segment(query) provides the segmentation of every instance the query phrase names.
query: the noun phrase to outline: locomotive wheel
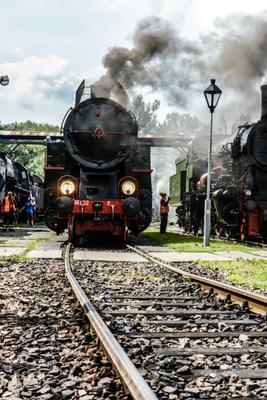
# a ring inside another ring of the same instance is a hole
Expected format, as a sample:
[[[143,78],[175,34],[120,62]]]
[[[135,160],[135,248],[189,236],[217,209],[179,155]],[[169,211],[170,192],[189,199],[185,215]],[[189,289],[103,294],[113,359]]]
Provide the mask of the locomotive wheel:
[[[214,227],[214,232],[215,236],[216,236],[220,238],[224,237],[225,235],[224,228],[220,225],[222,224],[216,224]]]
[[[233,229],[229,228],[228,229],[226,228],[225,232],[225,236],[227,240],[230,239],[234,239],[238,237],[239,235],[237,231],[235,230],[237,229],[231,228]]]
[[[194,224],[193,227],[193,235],[196,236],[198,235],[199,227],[199,225],[198,224]]]
[[[225,235],[226,239],[228,240],[232,238],[232,234],[231,230],[226,230]]]
[[[53,208],[47,207],[44,213],[45,224],[49,227],[48,228],[56,232],[57,232],[58,228],[57,219],[55,212],[55,211]]]
[[[241,241],[245,242],[246,241],[248,240],[248,236],[246,230],[245,232],[241,232],[240,237]]]

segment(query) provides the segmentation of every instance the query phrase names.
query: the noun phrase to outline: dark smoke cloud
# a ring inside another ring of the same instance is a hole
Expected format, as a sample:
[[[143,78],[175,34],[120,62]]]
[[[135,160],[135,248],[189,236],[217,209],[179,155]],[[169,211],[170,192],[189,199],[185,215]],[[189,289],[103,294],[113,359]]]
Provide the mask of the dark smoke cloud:
[[[123,47],[112,47],[103,59],[103,64],[107,70],[107,74],[98,81],[97,84],[112,87],[114,81],[118,81],[127,89],[137,86],[149,86],[156,89],[164,90],[167,88],[173,92],[173,98],[177,97],[178,102],[182,102],[182,93],[177,89],[172,89],[173,83],[176,87],[178,82],[173,82],[169,79],[176,75],[176,68],[175,64],[178,58],[190,55],[192,56],[198,54],[198,48],[188,41],[179,37],[177,33],[168,21],[155,17],[142,19],[137,25],[133,37],[133,42],[134,46],[131,50]],[[180,87],[184,86],[181,80]]]
[[[127,89],[139,86],[147,86],[162,92],[170,104],[186,107],[188,103],[188,93],[201,92],[210,78],[215,77],[220,84],[233,92],[236,96],[236,100],[242,97],[242,104],[246,105],[244,112],[252,112],[251,100],[259,96],[259,86],[267,78],[267,11],[258,15],[251,16],[245,15],[236,15],[215,21],[214,30],[205,35],[200,36],[198,40],[191,42],[180,35],[168,21],[155,17],[145,18],[138,23],[133,34],[133,47],[130,49],[122,47],[112,47],[103,58],[103,64],[107,70],[107,74],[96,83],[112,89],[115,81],[119,82]],[[244,96],[249,96],[250,103],[245,101]]]

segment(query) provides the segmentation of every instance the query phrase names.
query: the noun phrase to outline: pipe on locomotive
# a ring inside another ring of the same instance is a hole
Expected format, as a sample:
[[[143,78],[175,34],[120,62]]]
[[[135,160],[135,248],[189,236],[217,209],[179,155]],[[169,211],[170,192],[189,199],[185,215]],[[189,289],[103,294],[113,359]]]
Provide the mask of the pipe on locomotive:
[[[261,104],[261,118],[263,118],[267,116],[267,84],[265,84],[261,86]]]

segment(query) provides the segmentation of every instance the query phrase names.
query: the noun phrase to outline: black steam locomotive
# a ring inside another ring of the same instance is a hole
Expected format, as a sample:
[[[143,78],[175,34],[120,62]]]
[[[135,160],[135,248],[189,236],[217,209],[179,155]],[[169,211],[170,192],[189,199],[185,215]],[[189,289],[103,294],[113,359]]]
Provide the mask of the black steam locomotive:
[[[26,201],[30,195],[35,197],[37,210],[40,216],[43,212],[43,182],[41,178],[36,175],[30,173],[24,166],[17,162],[13,161],[4,153],[0,153],[0,200],[2,201],[8,191],[12,191],[15,197],[17,205],[19,209],[23,207]]]
[[[136,234],[142,231],[151,223],[151,185],[150,148],[142,146],[138,143],[138,128],[137,123],[133,115],[117,102],[102,96],[94,85],[91,86],[91,97],[81,101],[84,91],[85,85],[83,81],[76,93],[75,107],[70,110],[62,124],[62,131],[65,140],[48,143],[45,172],[45,219],[49,228],[59,233],[68,227],[68,237],[71,242],[91,232],[109,232],[113,235],[126,241],[127,229]]]
[[[242,240],[253,239],[267,240],[267,85],[263,85],[262,90],[262,112],[261,119],[255,124],[246,124],[239,127],[238,133],[233,136],[226,135],[215,135],[216,145],[213,151],[213,163],[211,183],[212,203],[212,213],[211,217],[212,233],[222,236],[242,238]],[[206,154],[207,150],[207,137],[194,140],[184,160],[177,160],[177,170],[175,175],[171,177],[170,181],[172,204],[177,207],[178,224],[186,231],[196,234],[203,229],[204,202],[206,197],[207,171],[207,159]]]

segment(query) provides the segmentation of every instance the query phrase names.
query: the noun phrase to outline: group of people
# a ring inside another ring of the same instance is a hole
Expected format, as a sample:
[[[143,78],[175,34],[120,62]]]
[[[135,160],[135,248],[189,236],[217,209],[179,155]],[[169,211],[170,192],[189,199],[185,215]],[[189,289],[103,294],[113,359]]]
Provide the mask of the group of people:
[[[26,219],[28,227],[33,227],[33,219],[36,206],[35,198],[31,196],[28,199],[20,210],[18,210],[16,200],[11,191],[9,191],[3,200],[1,206],[1,210],[3,217],[3,231],[8,231],[6,230],[13,231],[14,227],[15,216],[17,211],[21,212],[25,210]]]

